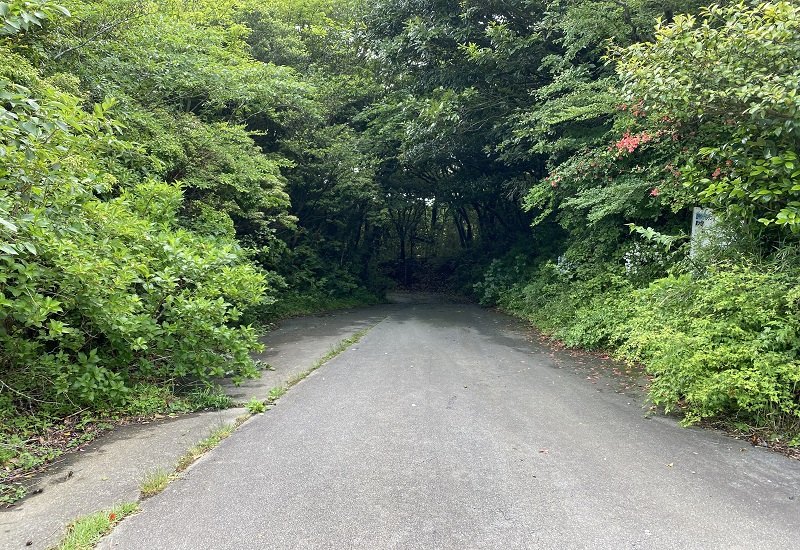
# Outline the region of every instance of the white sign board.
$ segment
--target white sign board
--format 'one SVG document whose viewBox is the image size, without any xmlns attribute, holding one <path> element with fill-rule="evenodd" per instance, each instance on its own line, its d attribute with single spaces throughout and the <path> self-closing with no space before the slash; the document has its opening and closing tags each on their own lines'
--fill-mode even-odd
<svg viewBox="0 0 800 550">
<path fill-rule="evenodd" d="M 695 207 L 694 206 L 692 220 L 691 245 L 690 256 L 694 256 L 696 249 L 707 246 L 711 241 L 711 230 L 716 223 L 717 219 L 711 210 Z"/>
</svg>

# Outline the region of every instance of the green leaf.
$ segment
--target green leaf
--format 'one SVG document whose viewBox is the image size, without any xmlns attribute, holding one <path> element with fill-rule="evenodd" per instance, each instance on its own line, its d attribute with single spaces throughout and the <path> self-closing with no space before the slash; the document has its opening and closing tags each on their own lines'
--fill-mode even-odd
<svg viewBox="0 0 800 550">
<path fill-rule="evenodd" d="M 1 217 L 0 218 L 0 224 L 13 233 L 17 231 L 17 226 L 13 223 Z"/>
</svg>

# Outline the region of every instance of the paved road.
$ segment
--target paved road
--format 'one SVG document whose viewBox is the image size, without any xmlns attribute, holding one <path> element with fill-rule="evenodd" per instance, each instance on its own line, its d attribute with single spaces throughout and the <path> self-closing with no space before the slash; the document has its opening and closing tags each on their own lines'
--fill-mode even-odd
<svg viewBox="0 0 800 550">
<path fill-rule="evenodd" d="M 411 304 L 389 315 L 356 344 L 290 391 L 270 412 L 251 421 L 159 495 L 144 502 L 141 513 L 122 522 L 100 548 L 129 549 L 306 549 L 637 548 L 797 548 L 800 543 L 800 463 L 705 430 L 679 428 L 671 418 L 644 419 L 640 402 L 605 390 L 555 363 L 548 350 L 525 340 L 524 333 L 509 318 L 467 304 Z"/>
<path fill-rule="evenodd" d="M 207 437 L 209 433 L 245 414 L 245 408 L 219 410 L 118 427 L 75 452 L 59 457 L 46 471 L 28 481 L 28 496 L 10 508 L 0 508 L 0 550 L 44 550 L 56 545 L 65 533 L 67 525 L 76 518 L 110 508 L 119 503 L 138 500 L 140 493 L 139 485 L 148 472 L 173 470 L 178 459 L 191 447 Z M 261 377 L 237 387 L 229 383 L 224 384 L 226 392 L 238 403 L 245 404 L 253 397 L 264 400 L 271 388 L 283 385 L 308 369 L 344 339 L 372 326 L 401 307 L 404 301 L 426 299 L 426 295 L 397 295 L 397 303 L 387 304 L 354 310 L 342 310 L 288 319 L 261 339 L 267 349 L 256 357 L 271 365 L 275 369 L 263 372 Z"/>
</svg>

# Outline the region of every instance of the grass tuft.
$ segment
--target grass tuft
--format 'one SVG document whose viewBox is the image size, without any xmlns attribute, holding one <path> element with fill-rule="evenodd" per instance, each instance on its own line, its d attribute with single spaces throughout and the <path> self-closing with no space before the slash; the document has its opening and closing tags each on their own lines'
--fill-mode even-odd
<svg viewBox="0 0 800 550">
<path fill-rule="evenodd" d="M 138 509 L 138 503 L 123 503 L 112 508 L 112 509 L 81 517 L 69 524 L 67 533 L 64 537 L 54 548 L 58 550 L 90 550 L 125 517 L 135 513 Z"/>
<path fill-rule="evenodd" d="M 171 481 L 175 478 L 175 474 L 168 473 L 160 469 L 148 472 L 140 483 L 140 491 L 143 499 L 156 495 L 165 489 Z"/>
<path fill-rule="evenodd" d="M 176 466 L 176 472 L 181 472 L 185 470 L 206 453 L 217 446 L 223 440 L 230 436 L 243 421 L 243 419 L 238 419 L 234 423 L 223 426 L 212 432 L 207 438 L 190 448 L 179 460 Z"/>
<path fill-rule="evenodd" d="M 373 325 L 356 333 L 350 338 L 342 340 L 324 356 L 316 361 L 309 370 L 304 373 L 298 382 L 344 351 L 350 346 L 359 342 L 361 338 L 377 325 Z"/>
</svg>

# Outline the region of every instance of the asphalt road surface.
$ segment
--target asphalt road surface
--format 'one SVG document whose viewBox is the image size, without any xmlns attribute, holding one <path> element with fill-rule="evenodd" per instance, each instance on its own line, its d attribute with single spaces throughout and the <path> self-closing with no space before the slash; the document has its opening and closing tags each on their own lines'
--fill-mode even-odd
<svg viewBox="0 0 800 550">
<path fill-rule="evenodd" d="M 253 419 L 159 495 L 143 502 L 141 513 L 124 520 L 100 547 L 119 549 L 347 549 L 598 548 L 621 549 L 800 548 L 800 463 L 708 430 L 680 428 L 674 418 L 645 417 L 641 401 L 600 387 L 555 362 L 548 349 L 527 341 L 523 330 L 507 316 L 463 304 L 427 303 L 398 308 L 354 345 L 286 394 L 271 411 Z"/>
</svg>

